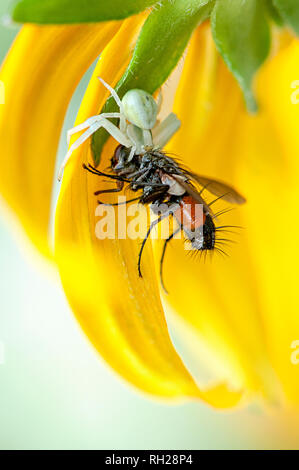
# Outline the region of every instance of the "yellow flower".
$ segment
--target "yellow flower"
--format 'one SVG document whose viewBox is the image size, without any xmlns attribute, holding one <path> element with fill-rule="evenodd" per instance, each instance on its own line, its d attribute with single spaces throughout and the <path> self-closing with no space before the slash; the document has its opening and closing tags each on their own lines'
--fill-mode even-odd
<svg viewBox="0 0 299 470">
<path fill-rule="evenodd" d="M 299 378 L 291 358 L 293 341 L 299 338 L 299 302 L 295 275 L 298 262 L 296 209 L 299 203 L 298 172 L 299 137 L 298 130 L 299 107 L 291 102 L 292 84 L 299 76 L 299 42 L 288 33 L 279 33 L 270 59 L 264 64 L 257 77 L 257 96 L 260 108 L 255 116 L 246 111 L 240 88 L 217 52 L 208 22 L 197 28 L 190 42 L 175 95 L 173 110 L 182 122 L 182 127 L 165 150 L 176 154 L 193 171 L 227 181 L 247 196 L 248 204 L 223 217 L 224 223 L 242 226 L 236 245 L 229 249 L 229 259 L 216 258 L 205 263 L 188 259 L 180 241 L 174 241 L 165 261 L 165 277 L 170 295 L 163 298 L 164 306 L 182 331 L 198 345 L 198 354 L 205 354 L 212 382 L 204 386 L 197 384 L 183 363 L 171 342 L 161 302 L 157 268 L 160 246 L 154 252 L 150 242 L 146 246 L 143 261 L 143 279 L 139 278 L 136 267 L 139 245 L 137 240 L 98 240 L 95 235 L 97 202 L 94 193 L 102 182 L 82 169 L 82 163 L 92 160 L 90 141 L 76 150 L 65 171 L 56 212 L 54 254 L 48 233 L 54 165 L 62 124 L 70 98 L 82 75 L 102 51 L 76 119 L 77 124 L 101 112 L 108 95 L 97 79 L 99 75 L 112 86 L 116 85 L 129 63 L 139 30 L 147 12 L 122 21 L 77 26 L 46 26 L 24 25 L 2 67 L 0 78 L 5 84 L 6 102 L 0 109 L 0 139 L 1 157 L 0 190 L 4 198 L 21 222 L 27 234 L 40 251 L 57 263 L 68 300 L 83 329 L 102 356 L 118 374 L 139 389 L 153 396 L 170 399 L 200 399 L 217 408 L 231 407 L 256 395 L 271 401 L 298 404 Z M 110 137 L 101 156 L 101 167 L 105 168 L 117 144 Z"/>
</svg>

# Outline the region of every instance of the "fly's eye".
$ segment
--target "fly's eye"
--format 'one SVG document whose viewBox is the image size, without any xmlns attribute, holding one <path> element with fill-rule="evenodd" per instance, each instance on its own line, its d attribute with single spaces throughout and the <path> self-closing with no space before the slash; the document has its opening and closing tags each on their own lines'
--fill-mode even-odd
<svg viewBox="0 0 299 470">
<path fill-rule="evenodd" d="M 118 164 L 121 159 L 121 157 L 123 146 L 121 145 L 119 145 L 115 150 L 114 154 L 111 159 L 111 166 L 114 167 Z"/>
<path fill-rule="evenodd" d="M 152 129 L 156 122 L 157 117 L 158 107 L 155 101 L 152 96 L 148 93 L 142 90 L 138 89 L 132 89 L 127 92 L 123 97 L 122 101 L 124 112 L 128 121 L 140 128 L 146 130 Z"/>
<path fill-rule="evenodd" d="M 129 155 L 128 150 L 127 148 L 122 145 L 119 145 L 116 149 L 112 158 L 111 159 L 111 165 L 114 170 L 121 169 L 123 168 L 127 161 L 128 155 Z"/>
</svg>

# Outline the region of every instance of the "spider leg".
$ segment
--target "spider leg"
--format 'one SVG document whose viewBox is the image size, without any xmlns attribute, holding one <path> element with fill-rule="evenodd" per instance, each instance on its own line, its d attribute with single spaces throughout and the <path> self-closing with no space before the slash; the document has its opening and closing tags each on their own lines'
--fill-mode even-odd
<svg viewBox="0 0 299 470">
<path fill-rule="evenodd" d="M 152 130 L 153 138 L 155 148 L 162 148 L 169 142 L 172 137 L 178 130 L 181 124 L 180 121 L 174 113 L 170 113 L 167 117 Z"/>
<path fill-rule="evenodd" d="M 165 241 L 164 244 L 160 261 L 160 280 L 162 287 L 166 294 L 168 294 L 168 292 L 165 287 L 165 285 L 163 279 L 163 264 L 167 246 L 169 242 L 173 239 L 175 235 L 181 231 L 181 227 L 180 227 L 172 233 Z"/>
<path fill-rule="evenodd" d="M 98 78 L 103 85 L 108 89 L 119 107 L 122 112 L 123 108 L 122 102 L 120 98 L 114 88 L 113 88 L 106 82 L 100 77 L 98 77 Z"/>
<path fill-rule="evenodd" d="M 144 146 L 147 147 L 153 147 L 153 141 L 152 134 L 151 130 L 145 129 L 143 130 L 143 134 Z"/>
<path fill-rule="evenodd" d="M 69 159 L 74 151 L 82 144 L 95 132 L 101 127 L 102 123 L 101 122 L 97 122 L 90 126 L 88 130 L 81 135 L 70 147 L 63 161 L 59 171 L 58 177 L 58 181 L 61 181 L 64 169 Z"/>
<path fill-rule="evenodd" d="M 161 109 L 163 101 L 163 95 L 162 88 L 160 88 L 158 94 L 156 102 L 157 102 L 158 112 L 159 113 Z"/>
<path fill-rule="evenodd" d="M 100 120 L 99 118 L 120 118 L 122 114 L 118 113 L 102 113 L 104 114 L 94 116 L 90 118 L 89 118 L 84 122 L 74 127 L 67 131 L 67 144 L 69 148 L 70 140 L 72 135 L 85 129 L 89 127 Z"/>
<path fill-rule="evenodd" d="M 130 153 L 127 161 L 131 161 L 136 153 L 139 154 L 141 153 L 144 143 L 142 130 L 136 126 L 132 124 L 128 124 L 126 131 L 128 137 L 131 142 L 131 148 Z"/>
<path fill-rule="evenodd" d="M 126 147 L 130 147 L 130 143 L 126 136 L 121 132 L 119 128 L 109 121 L 107 119 L 103 118 L 99 115 L 97 121 L 74 142 L 70 147 L 64 159 L 59 171 L 58 180 L 60 181 L 62 177 L 63 171 L 67 163 L 73 152 L 89 138 L 95 132 L 102 127 L 116 140 L 122 145 Z"/>
<path fill-rule="evenodd" d="M 128 159 L 128 161 L 131 161 L 133 158 L 136 152 L 136 147 L 134 144 L 131 148 L 130 153 Z"/>
<path fill-rule="evenodd" d="M 113 97 L 119 108 L 121 113 L 120 120 L 120 128 L 121 132 L 125 132 L 126 126 L 126 121 L 123 106 L 122 102 L 116 91 L 107 83 L 100 77 L 97 78 L 101 81 L 101 82 L 110 92 L 112 97 Z"/>
</svg>

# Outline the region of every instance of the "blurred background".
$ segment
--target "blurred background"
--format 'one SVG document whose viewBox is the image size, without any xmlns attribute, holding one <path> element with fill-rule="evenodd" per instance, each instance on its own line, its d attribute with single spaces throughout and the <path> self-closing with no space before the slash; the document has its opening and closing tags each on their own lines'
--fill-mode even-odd
<svg viewBox="0 0 299 470">
<path fill-rule="evenodd" d="M 197 402 L 179 405 L 168 405 L 153 401 L 127 386 L 107 368 L 82 333 L 68 306 L 56 274 L 40 269 L 40 261 L 33 262 L 32 254 L 15 240 L 10 227 L 1 215 L 0 220 L 0 421 L 0 449 L 205 449 L 263 449 L 298 448 L 298 434 L 287 413 L 275 409 L 268 412 L 255 403 L 246 409 L 229 412 L 217 412 Z M 66 119 L 64 131 L 71 127 L 89 76 L 90 71 L 83 80 L 73 99 Z M 0 55 L 3 60 L 18 29 L 0 25 Z M 0 17 L 4 15 L 10 0 L 1 0 Z M 65 153 L 65 140 L 63 136 L 60 147 L 60 157 Z M 53 205 L 57 196 L 57 190 L 53 197 Z"/>
</svg>

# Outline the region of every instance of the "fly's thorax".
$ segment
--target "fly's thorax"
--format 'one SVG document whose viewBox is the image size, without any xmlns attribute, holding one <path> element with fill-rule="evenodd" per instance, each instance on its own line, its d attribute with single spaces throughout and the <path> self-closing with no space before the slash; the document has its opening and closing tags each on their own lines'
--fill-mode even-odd
<svg viewBox="0 0 299 470">
<path fill-rule="evenodd" d="M 151 153 L 152 152 L 146 152 L 140 156 L 140 167 L 144 169 L 148 169 L 152 167 L 156 167 L 155 166 Z"/>
</svg>

